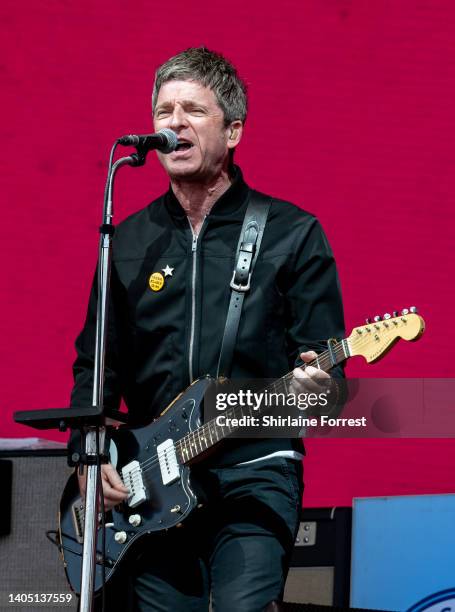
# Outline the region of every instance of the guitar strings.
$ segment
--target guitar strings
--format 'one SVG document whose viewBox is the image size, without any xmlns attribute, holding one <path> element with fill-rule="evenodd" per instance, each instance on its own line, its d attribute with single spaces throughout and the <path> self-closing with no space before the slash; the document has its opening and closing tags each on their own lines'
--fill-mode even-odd
<svg viewBox="0 0 455 612">
<path fill-rule="evenodd" d="M 210 440 L 210 446 L 220 441 L 217 431 L 221 431 L 224 438 L 224 427 L 213 424 L 213 419 L 207 423 L 193 432 L 189 432 L 186 436 L 177 441 L 175 445 L 183 457 L 182 447 L 184 447 L 188 455 L 187 444 L 197 449 L 199 445 L 201 453 L 205 445 L 207 450 L 207 441 Z M 293 379 L 293 373 L 290 372 L 269 386 L 277 390 L 281 386 L 287 391 L 285 383 Z M 145 471 L 151 467 L 153 463 L 160 459 L 158 454 L 141 463 L 141 468 Z M 328 356 L 328 352 L 318 355 L 319 366 L 325 361 L 324 365 L 330 366 L 332 363 Z M 335 352 L 346 354 L 340 342 L 338 345 L 333 347 Z M 318 365 L 315 360 L 302 366 L 302 370 L 311 365 Z M 225 414 L 232 415 L 236 413 L 237 407 L 233 407 Z M 215 442 L 213 441 L 212 433 L 214 434 Z M 231 428 L 227 427 L 228 430 L 232 431 Z"/>
<path fill-rule="evenodd" d="M 214 443 L 211 433 L 210 426 L 211 421 L 205 424 L 194 431 L 187 434 L 175 443 L 177 450 L 181 451 L 183 445 L 185 445 L 185 450 L 187 444 L 191 445 L 197 449 L 197 440 L 202 451 L 201 434 L 204 434 L 202 438 L 204 442 L 207 435 L 207 429 L 211 441 L 211 445 L 215 444 L 220 441 L 219 439 Z M 166 449 L 153 455 L 129 473 L 134 477 L 138 476 L 141 472 L 145 472 L 154 467 L 158 467 L 160 459 L 166 454 Z M 328 350 L 318 355 L 318 358 L 299 367 L 304 370 L 309 366 L 315 366 L 322 370 L 321 365 L 324 361 L 328 361 L 322 365 L 332 366 Z M 290 372 L 269 386 L 273 387 L 280 384 L 284 384 L 285 381 L 291 381 L 294 373 Z M 345 352 L 341 341 L 333 347 L 334 352 L 338 353 L 342 352 L 345 357 Z M 222 430 L 222 434 L 224 434 L 223 427 L 215 425 L 215 427 Z M 227 412 L 234 412 L 234 408 Z"/>
<path fill-rule="evenodd" d="M 188 433 L 175 443 L 175 448 L 180 451 L 183 458 L 182 449 L 183 444 L 188 454 L 187 444 L 197 448 L 198 443 L 202 453 L 201 434 L 203 434 L 204 445 L 207 437 L 207 430 L 211 441 L 211 445 L 215 444 L 221 440 L 214 442 L 211 434 L 210 425 L 213 420 L 200 427 L 194 431 Z M 136 468 L 129 473 L 135 477 L 142 473 L 159 466 L 160 458 L 164 457 L 167 451 L 165 450 L 155 454 L 143 462 Z M 330 353 L 327 349 L 315 359 L 299 367 L 303 370 L 309 366 L 316 367 L 321 370 L 321 364 L 331 366 L 332 362 L 330 357 Z M 352 338 L 349 342 L 356 348 L 361 348 L 371 342 L 371 336 L 360 336 Z M 348 342 L 347 338 L 342 340 L 331 348 L 337 356 L 341 353 L 346 357 L 346 353 L 342 342 Z M 291 371 L 272 384 L 271 387 L 292 380 L 293 374 Z M 223 427 L 215 425 L 215 428 L 221 429 L 224 436 Z M 235 406 L 232 410 L 231 411 L 235 410 Z"/>
<path fill-rule="evenodd" d="M 175 447 L 181 450 L 182 445 L 189 443 L 197 448 L 198 442 L 202 453 L 201 432 L 205 433 L 203 437 L 204 443 L 207 429 L 213 446 L 213 440 L 210 429 L 211 421 L 194 431 L 187 434 L 175 443 Z M 138 476 L 141 471 L 145 472 L 155 467 L 159 466 L 160 457 L 163 457 L 166 451 L 161 451 L 142 463 L 136 468 L 130 472 L 133 476 Z M 321 363 L 327 361 L 325 365 L 330 366 L 332 363 L 329 357 L 329 351 L 319 354 L 317 359 L 301 366 L 302 370 L 309 366 L 316 366 L 320 369 Z M 283 384 L 284 381 L 292 380 L 294 374 L 290 372 L 271 385 Z M 344 357 L 345 352 L 341 342 L 333 347 L 335 353 L 343 352 Z M 223 427 L 215 426 L 223 430 Z M 229 412 L 234 412 L 234 408 Z"/>
<path fill-rule="evenodd" d="M 207 429 L 213 446 L 213 439 L 211 435 L 210 425 L 211 421 L 196 430 L 187 434 L 174 444 L 180 451 L 183 443 L 188 443 L 197 449 L 198 441 L 202 452 L 201 432 L 204 433 L 203 439 L 205 443 Z M 144 472 L 154 467 L 159 465 L 159 460 L 167 451 L 161 451 L 141 463 L 139 467 L 132 470 L 131 474 L 137 476 L 141 471 Z M 302 370 L 309 366 L 316 366 L 321 370 L 321 362 L 328 362 L 323 365 L 331 366 L 332 363 L 329 356 L 329 351 L 323 352 L 316 359 L 301 366 Z M 290 372 L 270 386 L 274 386 L 288 380 L 292 380 L 294 374 Z M 345 352 L 341 341 L 333 347 L 334 353 L 342 353 L 345 357 Z M 223 431 L 223 427 L 215 426 Z M 235 408 L 229 411 L 234 412 Z M 219 441 L 218 439 L 215 443 Z"/>
</svg>

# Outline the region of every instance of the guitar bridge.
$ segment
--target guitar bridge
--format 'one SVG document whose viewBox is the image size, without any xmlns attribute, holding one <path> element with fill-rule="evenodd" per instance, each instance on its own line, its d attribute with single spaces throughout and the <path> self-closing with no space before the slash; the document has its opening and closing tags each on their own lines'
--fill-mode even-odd
<svg viewBox="0 0 455 612">
<path fill-rule="evenodd" d="M 78 502 L 74 503 L 72 507 L 72 516 L 74 528 L 74 532 L 78 543 L 83 544 L 84 523 L 85 515 L 85 510 L 84 505 L 80 499 Z"/>
<path fill-rule="evenodd" d="M 142 469 L 139 462 L 135 460 L 131 462 L 122 468 L 122 476 L 125 487 L 131 491 L 127 501 L 129 507 L 133 508 L 147 500 L 147 494 L 142 475 Z"/>
<path fill-rule="evenodd" d="M 83 544 L 84 539 L 85 519 L 85 505 L 80 497 L 72 506 L 71 512 L 76 539 L 79 544 Z M 97 521 L 98 519 L 98 527 L 101 523 L 102 519 L 102 513 L 99 511 Z"/>
</svg>

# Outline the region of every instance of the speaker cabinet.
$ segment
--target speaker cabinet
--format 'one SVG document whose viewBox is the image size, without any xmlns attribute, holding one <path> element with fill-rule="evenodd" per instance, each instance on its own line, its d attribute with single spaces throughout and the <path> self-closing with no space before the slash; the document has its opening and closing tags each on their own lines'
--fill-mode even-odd
<svg viewBox="0 0 455 612">
<path fill-rule="evenodd" d="M 9 472 L 12 477 L 11 495 L 2 496 L 2 523 L 4 506 L 11 508 L 11 520 L 6 534 L 2 524 L 0 538 L 0 590 L 3 600 L 10 593 L 70 593 L 65 577 L 63 566 L 58 549 L 46 536 L 46 531 L 57 529 L 58 508 L 61 494 L 65 483 L 71 471 L 66 464 L 66 451 L 47 451 L 13 451 L 0 453 L 0 459 L 3 489 L 4 483 L 5 465 L 9 465 Z M 68 610 L 76 609 L 76 600 L 73 596 L 74 605 L 63 607 Z M 32 610 L 34 606 L 30 605 L 24 609 Z M 1 601 L 0 608 L 5 605 L 6 601 Z"/>
<path fill-rule="evenodd" d="M 351 508 L 311 508 L 302 510 L 301 522 L 285 588 L 284 601 L 342 607 L 349 608 L 351 525 Z"/>
</svg>

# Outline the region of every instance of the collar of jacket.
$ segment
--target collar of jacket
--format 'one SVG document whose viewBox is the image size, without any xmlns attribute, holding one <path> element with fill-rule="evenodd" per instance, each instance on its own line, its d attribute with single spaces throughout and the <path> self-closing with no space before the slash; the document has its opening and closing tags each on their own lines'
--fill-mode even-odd
<svg viewBox="0 0 455 612">
<path fill-rule="evenodd" d="M 220 197 L 214 204 L 209 214 L 210 218 L 224 217 L 228 216 L 234 219 L 242 219 L 244 215 L 244 207 L 243 205 L 246 201 L 249 191 L 249 187 L 245 182 L 241 171 L 238 166 L 234 166 L 233 173 L 233 181 L 230 186 Z M 186 218 L 185 212 L 170 186 L 164 198 L 165 204 L 171 215 L 179 219 Z"/>
</svg>

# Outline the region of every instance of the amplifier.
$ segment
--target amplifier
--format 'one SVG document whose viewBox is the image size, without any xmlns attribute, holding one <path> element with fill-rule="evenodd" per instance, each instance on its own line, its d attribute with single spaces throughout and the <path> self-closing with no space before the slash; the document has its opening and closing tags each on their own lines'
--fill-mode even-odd
<svg viewBox="0 0 455 612">
<path fill-rule="evenodd" d="M 1 515 L 3 524 L 5 508 L 10 508 L 11 519 L 7 530 L 2 527 L 0 538 L 0 592 L 3 598 L 8 593 L 58 593 L 65 594 L 70 592 L 64 573 L 63 565 L 57 547 L 50 542 L 46 535 L 47 530 L 56 530 L 60 497 L 65 483 L 71 471 L 66 462 L 66 450 L 47 451 L 0 451 L 0 469 L 2 489 L 4 485 L 3 476 L 9 468 L 10 480 L 10 499 L 2 494 Z M 76 602 L 74 606 L 64 606 L 68 610 L 76 609 Z"/>
<path fill-rule="evenodd" d="M 302 510 L 301 521 L 285 589 L 284 600 L 290 602 L 349 607 L 351 531 L 352 512 L 350 507 L 338 507 L 336 508 L 311 508 Z"/>
</svg>

